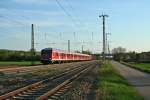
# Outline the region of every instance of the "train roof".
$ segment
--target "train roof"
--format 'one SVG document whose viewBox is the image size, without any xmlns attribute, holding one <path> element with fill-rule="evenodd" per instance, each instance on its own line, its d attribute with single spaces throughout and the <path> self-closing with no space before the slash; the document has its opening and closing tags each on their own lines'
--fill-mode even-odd
<svg viewBox="0 0 150 100">
<path fill-rule="evenodd" d="M 53 48 L 45 48 L 41 50 L 53 50 L 64 51 L 64 50 L 57 49 Z"/>
<path fill-rule="evenodd" d="M 68 53 L 68 51 L 56 49 L 54 48 L 45 48 L 41 50 L 53 50 L 64 53 Z M 72 51 L 69 53 L 74 54 L 85 56 L 91 56 L 89 54 L 85 54 L 73 52 Z"/>
<path fill-rule="evenodd" d="M 44 50 L 52 50 L 52 48 L 43 48 L 45 49 L 41 49 Z"/>
</svg>

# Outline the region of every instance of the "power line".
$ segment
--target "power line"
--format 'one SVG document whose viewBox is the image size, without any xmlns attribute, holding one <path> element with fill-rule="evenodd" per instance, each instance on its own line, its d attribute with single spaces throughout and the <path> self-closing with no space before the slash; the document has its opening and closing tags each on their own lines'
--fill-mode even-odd
<svg viewBox="0 0 150 100">
<path fill-rule="evenodd" d="M 59 0 L 55 0 L 58 6 L 64 11 L 64 12 L 71 20 L 76 28 L 78 28 L 79 30 L 82 30 L 81 27 L 78 26 L 79 24 L 82 25 L 83 27 L 82 22 L 79 19 L 74 19 L 74 17 L 77 18 L 76 14 L 75 16 L 72 16 L 63 6 Z M 72 10 L 72 12 L 75 10 L 73 9 L 72 5 L 71 6 L 68 0 L 65 0 L 68 4 L 71 10 Z M 76 33 L 73 33 L 74 36 L 74 40 L 75 40 Z M 80 23 L 78 24 L 78 23 Z M 74 14 L 74 13 L 73 13 Z"/>
<path fill-rule="evenodd" d="M 2 15 L 0 15 L 0 17 L 8 20 L 17 24 L 22 25 L 26 25 L 26 24 L 21 22 L 17 20 L 11 19 L 9 17 Z M 14 13 L 12 14 L 16 13 L 14 10 L 7 7 L 3 7 L 3 9 L 5 9 L 12 12 Z M 18 16 L 21 17 L 25 19 L 29 20 L 29 18 L 25 16 L 21 15 Z"/>
<path fill-rule="evenodd" d="M 68 4 L 70 8 L 74 11 L 74 9 L 71 4 L 70 4 L 68 0 L 65 0 Z"/>
<path fill-rule="evenodd" d="M 76 27 L 78 27 L 78 26 L 70 13 L 67 12 L 67 11 L 61 4 L 58 0 L 55 0 L 58 5 L 64 12 L 71 20 Z"/>
<path fill-rule="evenodd" d="M 92 41 L 93 39 L 93 31 L 92 33 Z"/>
<path fill-rule="evenodd" d="M 14 10 L 7 7 L 3 7 L 3 9 L 5 9 L 9 11 L 11 10 L 11 12 L 16 12 Z M 29 18 L 25 16 L 21 15 L 19 15 L 19 16 L 28 20 L 29 20 Z"/>
<path fill-rule="evenodd" d="M 71 4 L 70 4 L 68 0 L 65 0 L 74 14 L 76 18 L 77 22 L 79 22 L 81 26 L 82 25 L 83 25 L 81 21 L 77 15 L 78 14 L 74 13 L 74 9 Z"/>
<path fill-rule="evenodd" d="M 24 26 L 25 24 L 19 21 L 12 19 L 11 19 L 8 17 L 1 15 L 0 14 L 0 18 L 6 19 L 17 24 L 22 25 Z"/>
</svg>

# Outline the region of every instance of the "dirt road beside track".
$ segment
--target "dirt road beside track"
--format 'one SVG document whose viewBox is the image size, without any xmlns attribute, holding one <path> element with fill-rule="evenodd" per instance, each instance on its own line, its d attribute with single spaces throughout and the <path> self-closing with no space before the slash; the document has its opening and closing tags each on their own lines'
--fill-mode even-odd
<svg viewBox="0 0 150 100">
<path fill-rule="evenodd" d="M 135 87 L 144 98 L 146 100 L 150 100 L 150 74 L 145 73 L 135 69 L 131 68 L 119 63 L 120 62 L 112 61 L 111 62 L 111 63 L 116 70 L 119 71 L 122 76 L 129 81 L 129 83 Z"/>
</svg>

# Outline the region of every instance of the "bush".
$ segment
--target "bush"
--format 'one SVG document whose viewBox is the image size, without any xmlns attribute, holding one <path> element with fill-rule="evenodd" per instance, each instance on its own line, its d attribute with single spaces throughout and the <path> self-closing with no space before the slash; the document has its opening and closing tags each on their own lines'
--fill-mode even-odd
<svg viewBox="0 0 150 100">
<path fill-rule="evenodd" d="M 32 59 L 32 57 L 30 51 L 21 51 L 7 50 L 0 50 L 0 61 L 31 61 Z M 40 60 L 40 53 L 38 52 L 36 52 L 34 58 L 34 60 Z"/>
</svg>

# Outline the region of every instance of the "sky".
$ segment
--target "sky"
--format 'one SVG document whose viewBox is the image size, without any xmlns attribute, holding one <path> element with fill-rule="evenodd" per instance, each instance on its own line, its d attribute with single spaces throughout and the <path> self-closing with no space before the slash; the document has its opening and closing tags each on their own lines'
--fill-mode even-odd
<svg viewBox="0 0 150 100">
<path fill-rule="evenodd" d="M 67 41 L 70 40 L 71 50 L 77 50 L 82 51 L 82 44 L 84 50 L 89 50 L 95 53 L 98 53 L 102 51 L 102 18 L 99 18 L 99 15 L 104 14 L 110 15 L 106 20 L 106 33 L 112 33 L 108 37 L 109 44 L 111 49 L 115 48 L 119 46 L 123 47 L 127 49 L 127 51 L 135 51 L 137 52 L 150 51 L 150 45 L 149 47 L 150 39 L 150 15 L 149 10 L 150 12 L 150 0 L 0 0 L 0 49 L 23 50 L 30 50 L 31 46 L 31 24 L 34 24 L 35 38 L 35 47 L 37 51 L 39 51 L 44 48 L 50 47 L 65 50 L 67 50 Z"/>
</svg>

